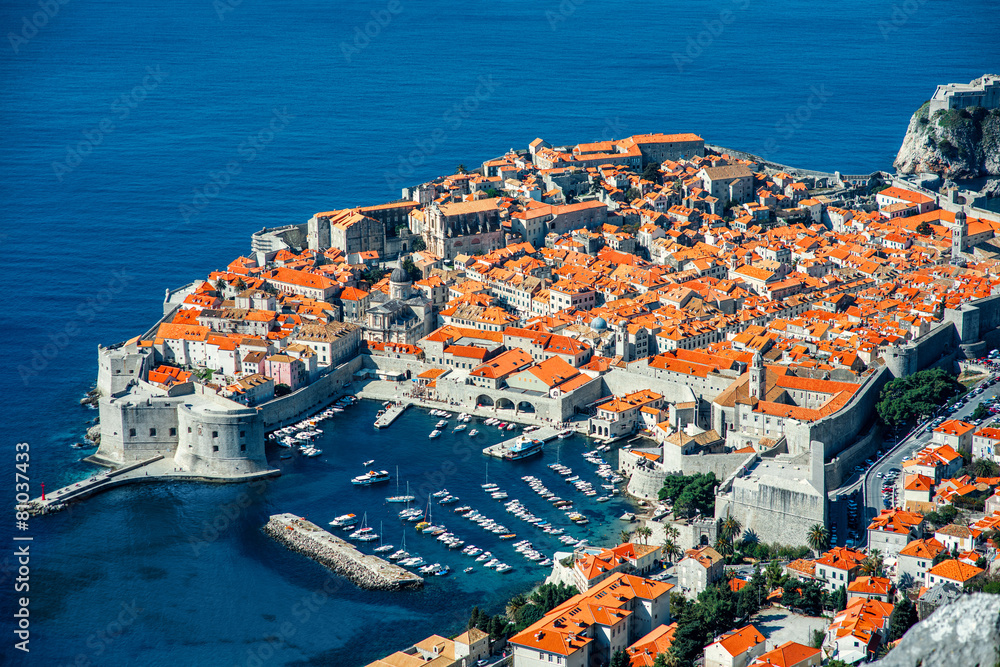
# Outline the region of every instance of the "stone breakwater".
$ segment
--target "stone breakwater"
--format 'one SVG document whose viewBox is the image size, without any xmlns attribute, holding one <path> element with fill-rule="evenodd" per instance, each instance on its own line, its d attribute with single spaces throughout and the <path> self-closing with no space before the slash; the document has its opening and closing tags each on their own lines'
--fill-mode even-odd
<svg viewBox="0 0 1000 667">
<path fill-rule="evenodd" d="M 423 578 L 373 555 L 362 554 L 355 546 L 337 537 L 308 521 L 291 514 L 286 513 L 271 516 L 268 522 L 263 528 L 263 532 L 292 550 L 305 555 L 343 576 L 361 588 L 369 590 L 399 590 L 421 587 L 424 582 Z"/>
</svg>

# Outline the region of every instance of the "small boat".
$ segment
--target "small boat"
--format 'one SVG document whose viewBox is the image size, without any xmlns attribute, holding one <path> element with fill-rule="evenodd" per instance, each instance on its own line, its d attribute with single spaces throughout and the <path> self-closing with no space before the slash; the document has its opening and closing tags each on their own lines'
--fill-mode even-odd
<svg viewBox="0 0 1000 667">
<path fill-rule="evenodd" d="M 280 454 L 279 458 L 283 460 L 292 458 L 292 454 L 289 452 L 284 452 Z"/>
<path fill-rule="evenodd" d="M 377 483 L 389 481 L 390 475 L 388 471 L 383 470 L 381 471 L 370 471 L 364 475 L 358 476 L 352 479 L 352 484 L 359 485 L 369 485 Z"/>
<path fill-rule="evenodd" d="M 464 569 L 464 573 L 470 573 L 474 571 L 474 567 L 470 566 Z"/>
<path fill-rule="evenodd" d="M 472 437 L 477 436 L 479 432 L 477 429 L 473 429 L 469 431 L 469 436 Z"/>
<path fill-rule="evenodd" d="M 363 463 L 363 467 L 367 467 L 371 465 L 375 461 L 373 458 L 372 460 L 368 460 Z"/>
<path fill-rule="evenodd" d="M 358 519 L 356 515 L 352 513 L 343 515 L 337 517 L 328 524 L 334 527 L 345 528 L 357 523 Z"/>
<path fill-rule="evenodd" d="M 431 497 L 436 498 L 442 498 L 450 494 L 448 492 L 446 489 L 443 489 L 438 491 L 431 494 Z"/>
<path fill-rule="evenodd" d="M 302 452 L 305 456 L 310 457 L 316 457 L 322 454 L 322 450 L 315 448 L 310 448 Z"/>
<path fill-rule="evenodd" d="M 438 429 L 442 429 L 446 427 L 448 423 L 447 420 L 441 420 L 437 422 L 436 427 Z"/>
<path fill-rule="evenodd" d="M 573 432 L 569 428 L 558 433 L 557 436 L 558 439 L 566 439 L 572 436 Z"/>
<path fill-rule="evenodd" d="M 464 424 L 459 424 L 454 430 L 453 432 L 460 432 L 466 429 L 468 425 Z"/>
<path fill-rule="evenodd" d="M 441 435 L 441 431 L 436 429 L 429 434 L 429 439 L 433 439 L 437 438 Z"/>
<path fill-rule="evenodd" d="M 514 423 L 509 423 L 506 428 L 507 431 L 511 431 L 515 429 L 516 428 L 516 424 Z"/>
</svg>

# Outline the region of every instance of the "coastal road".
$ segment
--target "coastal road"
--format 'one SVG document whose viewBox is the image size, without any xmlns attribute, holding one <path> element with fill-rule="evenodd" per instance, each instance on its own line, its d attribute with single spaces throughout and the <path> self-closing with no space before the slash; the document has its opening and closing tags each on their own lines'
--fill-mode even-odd
<svg viewBox="0 0 1000 667">
<path fill-rule="evenodd" d="M 940 409 L 929 421 L 920 424 L 897 444 L 876 461 L 866 472 L 861 480 L 862 500 L 859 507 L 862 511 L 859 520 L 859 530 L 860 544 L 864 544 L 867 539 L 866 527 L 873 517 L 877 516 L 883 509 L 881 490 L 884 476 L 893 468 L 900 469 L 904 458 L 912 456 L 915 452 L 924 447 L 931 441 L 931 433 L 925 432 L 931 421 L 938 416 L 944 416 L 948 419 L 959 419 L 968 421 L 972 413 L 979 404 L 1000 394 L 1000 384 L 986 388 L 980 395 L 971 398 L 966 404 L 949 416 L 944 409 Z M 983 385 L 981 381 L 971 389 Z"/>
</svg>

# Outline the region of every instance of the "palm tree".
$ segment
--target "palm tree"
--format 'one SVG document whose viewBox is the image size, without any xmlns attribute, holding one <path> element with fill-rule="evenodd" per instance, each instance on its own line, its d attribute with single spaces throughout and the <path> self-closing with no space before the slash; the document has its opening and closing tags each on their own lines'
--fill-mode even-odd
<svg viewBox="0 0 1000 667">
<path fill-rule="evenodd" d="M 464 164 L 465 163 L 460 163 L 456 168 L 456 173 L 459 174 L 465 174 L 467 170 Z"/>
<path fill-rule="evenodd" d="M 860 566 L 862 573 L 868 576 L 883 576 L 884 570 L 884 565 L 883 558 L 878 549 L 873 549 L 869 554 L 862 562 Z"/>
<path fill-rule="evenodd" d="M 719 538 L 730 543 L 739 535 L 742 529 L 742 525 L 740 521 L 730 514 L 720 522 Z"/>
<path fill-rule="evenodd" d="M 505 608 L 505 612 L 508 619 L 512 622 L 516 622 L 516 612 L 526 604 L 527 604 L 527 600 L 525 596 L 519 593 L 509 600 Z"/>
<path fill-rule="evenodd" d="M 670 524 L 665 527 L 665 534 L 671 541 L 676 542 L 679 536 L 679 531 L 674 525 Z"/>
<path fill-rule="evenodd" d="M 759 542 L 759 536 L 751 529 L 747 529 L 743 534 L 741 541 L 742 545 L 749 546 L 756 546 Z"/>
<path fill-rule="evenodd" d="M 636 529 L 635 534 L 641 538 L 644 545 L 648 544 L 648 539 L 652 534 L 652 530 L 646 526 L 642 526 Z"/>
<path fill-rule="evenodd" d="M 829 544 L 830 533 L 824 525 L 816 523 L 812 526 L 807 533 L 807 542 L 814 552 L 814 557 L 819 557 L 819 553 L 827 549 Z"/>
<path fill-rule="evenodd" d="M 623 529 L 620 533 L 620 543 L 624 543 L 632 541 L 632 533 L 626 529 Z"/>
<path fill-rule="evenodd" d="M 780 562 L 776 560 L 772 560 L 767 566 L 765 572 L 766 581 L 769 591 L 780 586 L 784 577 L 784 573 L 783 568 Z"/>
<path fill-rule="evenodd" d="M 664 541 L 664 543 L 661 548 L 661 553 L 672 563 L 681 553 L 681 551 L 675 542 L 669 538 Z"/>
<path fill-rule="evenodd" d="M 726 539 L 721 535 L 719 535 L 714 546 L 719 553 L 723 555 L 728 555 L 732 554 L 734 550 L 732 542 Z"/>
</svg>

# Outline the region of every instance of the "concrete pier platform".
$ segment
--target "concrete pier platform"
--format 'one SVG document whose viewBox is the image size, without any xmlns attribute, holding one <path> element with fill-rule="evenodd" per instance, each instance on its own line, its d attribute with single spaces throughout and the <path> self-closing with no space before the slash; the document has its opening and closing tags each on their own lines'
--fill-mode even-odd
<svg viewBox="0 0 1000 667">
<path fill-rule="evenodd" d="M 401 403 L 396 403 L 388 407 L 383 415 L 375 420 L 374 427 L 378 429 L 385 428 L 392 424 L 412 403 L 407 402 L 403 402 Z"/>
<path fill-rule="evenodd" d="M 207 477 L 201 474 L 191 472 L 177 465 L 173 458 L 166 458 L 162 455 L 157 455 L 147 459 L 126 465 L 116 469 L 104 471 L 80 481 L 47 493 L 44 500 L 40 497 L 31 500 L 26 506 L 31 513 L 44 514 L 62 510 L 68 503 L 84 499 L 107 490 L 128 484 L 155 482 L 189 481 L 222 483 L 231 482 L 244 482 L 281 475 L 279 469 L 273 469 L 257 472 L 227 476 Z"/>
<path fill-rule="evenodd" d="M 317 561 L 335 572 L 344 576 L 361 588 L 372 590 L 400 590 L 420 587 L 425 583 L 423 578 L 376 556 L 362 553 L 353 545 L 312 523 L 293 514 L 284 513 L 271 516 L 263 531 L 282 544 Z"/>
<path fill-rule="evenodd" d="M 487 447 L 482 450 L 484 454 L 497 458 L 503 458 L 506 452 L 510 450 L 521 435 L 519 435 L 494 445 Z M 557 429 L 553 427 L 541 427 L 540 429 L 526 435 L 530 437 L 546 443 L 556 438 L 558 434 L 565 429 Z"/>
</svg>

